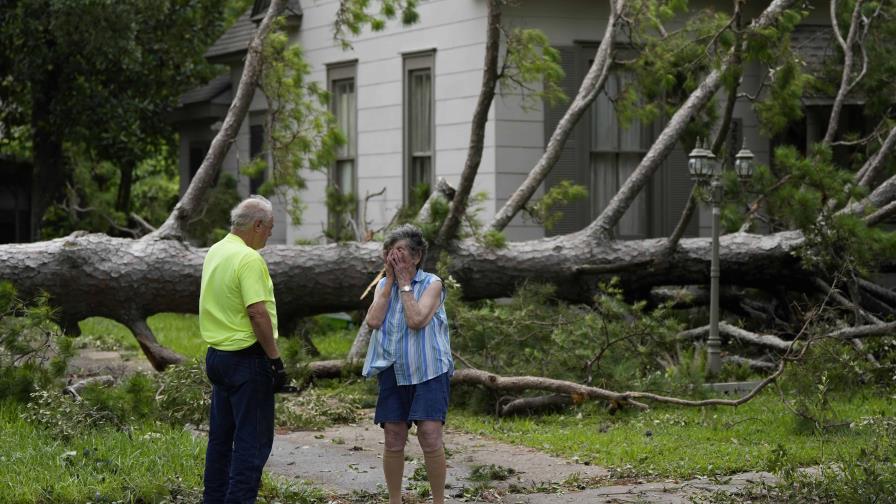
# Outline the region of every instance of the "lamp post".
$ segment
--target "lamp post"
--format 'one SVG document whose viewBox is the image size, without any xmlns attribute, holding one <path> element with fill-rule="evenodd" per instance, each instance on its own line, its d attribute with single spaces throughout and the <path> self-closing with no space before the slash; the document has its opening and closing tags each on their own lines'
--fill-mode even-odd
<svg viewBox="0 0 896 504">
<path fill-rule="evenodd" d="M 725 168 L 718 163 L 714 154 L 708 149 L 705 141 L 702 147 L 699 137 L 695 148 L 689 155 L 688 169 L 694 182 L 703 187 L 709 186 L 709 202 L 712 208 L 712 252 L 710 274 L 710 328 L 708 342 L 708 373 L 712 376 L 717 375 L 721 369 L 719 326 L 719 279 L 720 275 L 719 246 L 721 206 L 723 195 L 722 175 Z M 741 181 L 746 181 L 752 176 L 754 155 L 744 147 L 735 156 L 734 169 Z"/>
</svg>

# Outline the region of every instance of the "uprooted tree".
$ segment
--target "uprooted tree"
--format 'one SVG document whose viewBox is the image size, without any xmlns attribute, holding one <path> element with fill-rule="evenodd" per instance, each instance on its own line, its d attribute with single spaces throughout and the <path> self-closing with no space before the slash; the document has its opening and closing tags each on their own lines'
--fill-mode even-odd
<svg viewBox="0 0 896 504">
<path fill-rule="evenodd" d="M 614 100 L 621 115 L 649 120 L 668 116 L 664 128 L 610 203 L 588 227 L 575 233 L 536 240 L 498 244 L 481 236 L 458 238 L 481 157 L 486 120 L 499 80 L 508 77 L 506 60 L 502 65 L 501 0 L 490 0 L 482 89 L 471 124 L 468 155 L 460 181 L 433 236 L 433 259 L 446 255 L 448 270 L 468 300 L 509 296 L 526 280 L 554 284 L 559 299 L 590 304 L 600 282 L 618 276 L 621 288 L 632 298 L 658 297 L 662 286 L 703 286 L 709 281 L 710 241 L 705 238 L 681 238 L 700 193 L 695 190 L 676 231 L 668 238 L 616 241 L 612 231 L 676 144 L 692 145 L 695 136 L 714 136 L 711 149 L 721 156 L 737 98 L 750 99 L 767 132 L 778 131 L 800 115 L 799 96 L 815 81 L 802 73 L 788 47 L 789 34 L 804 15 L 793 0 L 774 0 L 754 19 L 746 19 L 738 1 L 730 14 L 704 11 L 693 15 L 682 29 L 668 30 L 662 24 L 685 9 L 681 2 L 612 0 L 604 33 L 590 70 L 529 176 L 488 226 L 489 233 L 499 233 L 529 202 L 556 161 L 573 128 L 603 88 L 609 72 L 620 68 L 639 77 Z M 777 150 L 774 168 L 762 167 L 747 192 L 727 181 L 734 203 L 726 211 L 728 228 L 744 230 L 724 235 L 721 241 L 722 282 L 729 288 L 752 288 L 767 294 L 785 308 L 793 292 L 847 308 L 852 315 L 833 337 L 852 341 L 861 350 L 861 337 L 886 334 L 894 328 L 880 319 L 896 313 L 896 293 L 873 282 L 873 274 L 890 262 L 896 247 L 890 233 L 878 228 L 896 209 L 896 176 L 892 175 L 896 130 L 892 120 L 893 79 L 880 74 L 894 69 L 887 53 L 891 49 L 893 7 L 859 1 L 848 5 L 831 2 L 832 26 L 841 50 L 835 72 L 833 112 L 824 139 L 805 155 L 786 147 Z M 273 0 L 248 49 L 243 75 L 226 118 L 190 186 L 161 228 L 137 240 L 81 233 L 46 242 L 0 246 L 0 278 L 11 280 L 23 294 L 47 291 L 66 331 L 77 334 L 77 322 L 89 316 L 106 316 L 129 327 L 156 370 L 181 361 L 181 357 L 158 344 L 145 319 L 158 312 L 196 313 L 204 251 L 188 244 L 184 231 L 190 218 L 200 212 L 262 75 L 263 43 L 286 2 Z M 314 246 L 271 245 L 261 251 L 270 265 L 284 334 L 304 315 L 365 308 L 366 302 L 358 297 L 381 269 L 380 244 L 367 241 Z M 497 376 L 482 370 L 459 370 L 454 380 L 510 391 L 538 389 L 641 406 L 640 398 L 690 405 L 742 403 L 759 390 L 739 400 L 686 401 L 633 392 L 620 393 L 546 378 Z M 759 303 L 740 303 L 742 313 L 765 321 L 776 337 L 723 325 L 727 336 L 770 348 L 780 355 L 763 387 L 781 373 L 784 363 L 804 353 L 803 322 Z M 873 87 L 887 87 L 889 99 L 876 104 L 877 127 L 865 138 L 837 137 L 839 113 L 848 97 L 863 93 L 871 103 Z M 345 0 L 338 24 L 354 31 L 379 19 Z M 757 62 L 769 69 L 761 90 L 753 96 L 740 87 L 743 67 Z M 617 59 L 613 44 L 626 37 L 641 52 L 633 61 Z M 343 362 L 313 363 L 311 373 L 323 376 L 340 372 Z M 393 16 L 405 8 L 404 20 L 414 20 L 413 4 L 384 0 Z M 853 154 L 847 163 L 836 161 L 831 150 L 846 148 Z M 745 232 L 759 220 L 766 234 Z M 715 111 L 718 96 L 725 100 L 720 119 Z M 699 336 L 697 329 L 681 336 Z"/>
</svg>

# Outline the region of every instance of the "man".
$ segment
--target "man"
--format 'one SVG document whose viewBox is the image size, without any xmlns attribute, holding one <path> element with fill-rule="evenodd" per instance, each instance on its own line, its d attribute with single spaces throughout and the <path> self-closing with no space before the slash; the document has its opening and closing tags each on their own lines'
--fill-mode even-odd
<svg viewBox="0 0 896 504">
<path fill-rule="evenodd" d="M 263 468 L 273 445 L 274 411 L 274 393 L 286 385 L 287 379 L 277 345 L 277 319 L 273 285 L 266 263 L 258 251 L 265 246 L 274 224 L 271 202 L 265 198 L 253 195 L 239 203 L 231 212 L 231 232 L 209 249 L 203 265 L 199 311 L 200 332 L 209 347 L 206 359 L 206 370 L 212 386 L 208 444 L 204 478 L 204 500 L 205 504 L 230 503 L 255 503 Z"/>
</svg>

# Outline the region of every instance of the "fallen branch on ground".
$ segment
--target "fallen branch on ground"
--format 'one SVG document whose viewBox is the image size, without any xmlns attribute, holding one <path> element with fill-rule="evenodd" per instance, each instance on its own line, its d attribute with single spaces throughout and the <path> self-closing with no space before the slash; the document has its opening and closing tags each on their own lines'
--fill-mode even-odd
<svg viewBox="0 0 896 504">
<path fill-rule="evenodd" d="M 80 393 L 86 386 L 95 385 L 106 387 L 113 385 L 115 381 L 114 377 L 107 375 L 101 375 L 87 378 L 83 380 L 74 383 L 64 388 L 62 392 L 65 394 L 73 396 L 77 400 L 81 400 Z"/>
</svg>

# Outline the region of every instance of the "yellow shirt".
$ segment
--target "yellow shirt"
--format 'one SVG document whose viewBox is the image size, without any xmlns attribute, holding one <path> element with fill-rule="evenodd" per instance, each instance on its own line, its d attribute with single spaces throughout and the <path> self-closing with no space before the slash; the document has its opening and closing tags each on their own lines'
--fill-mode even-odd
<svg viewBox="0 0 896 504">
<path fill-rule="evenodd" d="M 258 252 L 245 244 L 241 238 L 231 233 L 210 248 L 203 265 L 199 306 L 199 321 L 201 334 L 205 342 L 215 349 L 230 351 L 246 348 L 257 341 L 248 316 L 247 307 L 257 302 L 264 301 L 272 322 L 274 339 L 278 337 L 276 309 L 273 286 L 266 262 Z"/>
</svg>

